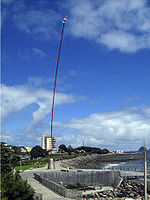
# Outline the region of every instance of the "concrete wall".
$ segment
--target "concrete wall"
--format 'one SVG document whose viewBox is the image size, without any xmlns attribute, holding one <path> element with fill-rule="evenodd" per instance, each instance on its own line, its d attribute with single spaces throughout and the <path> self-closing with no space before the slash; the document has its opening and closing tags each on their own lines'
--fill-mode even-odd
<svg viewBox="0 0 150 200">
<path fill-rule="evenodd" d="M 54 171 L 38 173 L 34 173 L 35 179 L 37 180 L 50 189 L 62 196 L 68 197 L 69 198 L 73 198 L 80 199 L 82 192 L 78 190 L 73 190 L 67 189 L 62 185 L 58 184 L 61 182 L 62 182 L 67 185 L 70 184 L 74 184 L 72 185 L 79 183 L 82 185 L 89 186 L 111 186 L 115 188 L 116 187 L 119 185 L 121 180 L 120 173 L 119 171 L 115 171 L 109 170 L 108 171 L 104 170 L 96 170 L 94 171 L 68 171 L 70 172 L 64 171 Z"/>
<path fill-rule="evenodd" d="M 34 174 L 36 180 L 37 180 L 45 186 L 50 189 L 56 193 L 57 193 L 61 196 L 64 196 L 68 198 L 73 198 L 80 199 L 82 195 L 82 192 L 77 190 L 73 190 L 67 189 L 63 186 L 52 181 L 40 176 L 39 174 L 35 173 Z"/>
<path fill-rule="evenodd" d="M 108 186 L 117 187 L 121 179 L 120 177 L 120 173 L 119 171 L 109 170 L 108 171 L 104 170 L 96 170 L 94 171 L 68 171 L 70 172 L 62 171 L 56 171 L 46 172 L 40 173 L 41 178 L 42 177 L 50 180 L 57 183 L 62 182 L 65 184 L 74 184 L 72 185 L 79 183 L 82 185 L 89 186 L 100 186 L 98 185 Z"/>
</svg>

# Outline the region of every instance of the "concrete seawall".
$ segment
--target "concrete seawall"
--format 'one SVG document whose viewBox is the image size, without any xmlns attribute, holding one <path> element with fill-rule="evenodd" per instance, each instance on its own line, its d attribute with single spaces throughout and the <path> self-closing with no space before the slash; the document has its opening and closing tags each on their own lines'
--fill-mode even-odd
<svg viewBox="0 0 150 200">
<path fill-rule="evenodd" d="M 68 197 L 66 198 L 80 199 L 82 195 L 82 192 L 77 190 L 66 189 L 65 187 L 59 184 L 57 184 L 57 183 L 42 177 L 38 174 L 34 173 L 34 175 L 35 179 L 48 188 L 61 196 Z"/>
<path fill-rule="evenodd" d="M 79 170 L 81 171 L 68 171 L 70 172 L 62 171 L 55 171 L 36 173 L 34 175 L 36 180 L 37 180 L 50 189 L 62 196 L 64 196 L 70 198 L 77 198 L 81 197 L 82 193 L 81 191 L 77 190 L 73 190 L 67 189 L 62 185 L 58 184 L 61 182 L 65 185 L 71 184 L 74 185 L 78 183 L 85 186 L 111 186 L 115 188 L 119 185 L 121 181 L 120 173 L 119 171 L 105 170 L 83 171 Z"/>
</svg>

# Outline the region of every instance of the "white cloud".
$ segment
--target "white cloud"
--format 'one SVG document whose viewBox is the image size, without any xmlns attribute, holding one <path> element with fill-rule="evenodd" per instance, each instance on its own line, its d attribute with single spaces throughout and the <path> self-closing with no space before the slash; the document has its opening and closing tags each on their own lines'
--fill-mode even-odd
<svg viewBox="0 0 150 200">
<path fill-rule="evenodd" d="M 132 34 L 129 34 L 124 32 L 116 31 L 112 31 L 114 32 L 103 34 L 105 35 L 102 35 L 100 42 L 106 45 L 107 46 L 109 47 L 107 48 L 114 49 L 118 48 L 122 51 L 124 51 L 128 50 L 129 52 L 133 52 L 137 50 L 138 47 L 136 39 Z"/>
<path fill-rule="evenodd" d="M 7 142 L 7 141 L 12 142 L 13 142 L 14 139 L 13 139 L 11 131 L 6 131 L 3 130 L 2 134 L 1 132 L 1 141 L 8 143 Z"/>
<path fill-rule="evenodd" d="M 35 103 L 39 105 L 41 107 L 46 107 L 47 110 L 49 108 L 52 101 L 52 91 L 48 91 L 47 89 L 39 88 L 32 88 L 31 85 L 27 85 L 7 86 L 3 84 L 1 85 L 1 89 L 2 95 L 1 93 L 2 109 L 2 116 L 6 116 L 12 112 L 16 112 L 21 110 L 27 106 L 33 103 Z M 76 101 L 76 99 L 73 95 L 69 94 L 61 93 L 56 93 L 56 97 L 55 98 L 56 105 L 59 105 L 67 103 L 71 103 L 75 101 Z"/>
<path fill-rule="evenodd" d="M 67 143 L 76 146 L 82 145 L 83 140 L 87 146 L 93 145 L 91 146 L 107 147 L 113 149 L 120 148 L 124 150 L 135 150 L 139 148 L 143 143 L 143 139 L 146 138 L 148 146 L 150 145 L 149 140 L 150 142 L 150 121 L 149 116 L 150 112 L 150 108 L 145 106 L 138 106 L 140 107 L 135 107 L 128 109 L 120 111 L 109 112 L 99 113 L 93 114 L 85 118 L 75 119 L 70 120 L 65 122 L 59 122 L 55 123 L 55 128 L 64 133 L 64 136 L 58 136 L 59 143 Z M 67 138 L 65 132 L 69 133 Z"/>
<path fill-rule="evenodd" d="M 1 88 L 2 94 L 1 98 L 2 102 L 2 116 L 5 116 L 11 113 L 11 112 L 15 112 L 19 111 L 24 108 L 24 107 L 33 103 L 34 102 L 36 102 L 37 98 L 35 95 L 32 95 L 32 90 L 26 87 L 22 86 L 7 86 L 3 84 L 2 84 Z"/>
<path fill-rule="evenodd" d="M 36 39 L 44 40 L 48 40 L 56 38 L 57 32 L 57 26 L 61 21 L 63 17 L 63 13 L 68 16 L 68 20 L 66 26 L 66 30 L 65 32 L 77 37 L 87 38 L 105 46 L 110 49 L 117 49 L 123 52 L 135 52 L 141 49 L 150 48 L 150 9 L 148 5 L 148 0 L 135 0 L 137 1 L 125 0 L 121 1 L 117 0 L 106 1 L 78 0 L 70 0 L 63 2 L 57 2 L 56 5 L 58 8 L 57 13 L 53 8 L 49 8 L 45 6 L 45 4 L 38 2 L 36 6 L 30 6 L 20 1 L 13 5 L 11 12 L 11 17 L 13 20 L 13 24 L 26 33 L 30 35 Z"/>
<path fill-rule="evenodd" d="M 19 49 L 18 54 L 21 59 L 29 60 L 34 57 L 38 58 L 42 58 L 47 55 L 46 54 L 46 53 L 40 49 L 38 48 L 33 48 L 29 49 L 24 49 L 20 51 Z"/>
<path fill-rule="evenodd" d="M 53 38 L 56 37 L 57 32 L 56 29 L 58 21 L 60 21 L 60 14 L 50 9 L 40 10 L 34 9 L 30 9 L 30 7 L 28 11 L 28 9 L 25 9 L 23 13 L 17 12 L 13 15 L 13 20 L 15 25 L 21 30 L 35 37 L 35 39 L 44 39 L 48 40 Z"/>
<path fill-rule="evenodd" d="M 92 146 L 98 146 L 102 148 L 107 148 L 111 150 L 116 149 L 131 150 L 135 150 L 139 148 L 143 144 L 143 140 L 145 137 L 147 141 L 147 145 L 150 145 L 149 140 L 150 142 L 150 118 L 149 120 L 150 112 L 150 107 L 144 106 L 134 107 L 119 111 L 108 112 L 100 113 L 96 113 L 91 115 L 84 118 L 77 118 L 62 122 L 54 122 L 54 132 L 57 137 L 57 145 L 64 143 L 68 145 L 71 144 L 73 147 L 82 145 L 83 140 L 85 145 Z M 14 112 L 18 112 L 22 110 L 28 106 L 34 104 L 38 105 L 38 107 L 32 114 L 32 119 L 25 129 L 21 131 L 22 134 L 17 136 L 13 130 L 12 133 L 8 130 L 3 130 L 4 134 L 2 139 L 11 144 L 15 139 L 18 144 L 23 140 L 26 145 L 33 145 L 39 143 L 41 133 L 49 134 L 49 125 L 44 120 L 46 115 L 50 113 L 51 107 L 50 102 L 52 102 L 52 93 L 45 89 L 39 88 L 34 88 L 29 85 L 11 86 L 7 86 L 3 84 L 2 87 L 2 116 L 7 116 Z M 75 102 L 77 99 L 73 95 L 69 95 L 62 93 L 57 93 L 56 98 L 56 106 L 58 105 Z M 13 137 L 13 140 L 8 139 Z M 35 134 L 36 136 L 34 140 Z"/>
<path fill-rule="evenodd" d="M 33 86 L 43 86 L 50 83 L 50 78 L 46 78 L 45 76 L 45 78 L 39 77 L 29 77 L 28 79 L 28 83 L 32 85 Z"/>
<path fill-rule="evenodd" d="M 49 91 L 45 89 L 40 88 L 38 89 L 32 88 L 28 86 L 24 85 L 16 86 L 7 86 L 3 84 L 2 83 L 1 89 L 2 93 L 1 97 L 2 103 L 2 116 L 6 116 L 12 112 L 16 112 L 21 110 L 27 106 L 34 103 L 38 104 L 40 108 L 46 108 L 48 113 L 50 110 L 50 102 L 52 102 L 52 92 Z M 75 101 L 76 100 L 74 96 L 72 95 L 61 93 L 56 93 L 56 105 L 59 105 L 67 103 L 71 103 Z"/>
<path fill-rule="evenodd" d="M 37 48 L 33 48 L 32 50 L 34 55 L 37 56 L 42 57 L 46 55 L 43 51 Z"/>
<path fill-rule="evenodd" d="M 77 37 L 81 37 L 91 39 L 97 42 L 106 46 L 110 49 L 118 49 L 124 52 L 135 52 L 138 50 L 145 48 L 150 48 L 150 9 L 147 4 L 147 0 L 138 0 L 134 1 L 128 0 L 120 1 L 116 0 L 106 1 L 99 1 L 83 0 L 81 1 L 77 0 L 75 1 L 70 1 L 71 3 L 67 7 L 70 12 L 70 27 L 70 33 Z"/>
<path fill-rule="evenodd" d="M 31 85 L 8 86 L 2 84 L 1 89 L 2 94 L 1 97 L 2 105 L 2 109 L 1 114 L 2 112 L 2 117 L 5 117 L 12 113 L 14 113 L 18 112 L 22 110 L 28 106 L 34 104 L 38 105 L 38 109 L 33 112 L 32 115 L 33 119 L 32 120 L 28 125 L 25 131 L 29 134 L 29 138 L 32 132 L 33 135 L 41 125 L 46 116 L 51 110 L 52 96 L 52 92 L 48 91 L 47 89 L 39 88 L 35 88 L 31 87 Z M 70 94 L 60 93 L 56 93 L 55 100 L 55 106 L 74 102 L 77 100 L 74 96 Z"/>
</svg>

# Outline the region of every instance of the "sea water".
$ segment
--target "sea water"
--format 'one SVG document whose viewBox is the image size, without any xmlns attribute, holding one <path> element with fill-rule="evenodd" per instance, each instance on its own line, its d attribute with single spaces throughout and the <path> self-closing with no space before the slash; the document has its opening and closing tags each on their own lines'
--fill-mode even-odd
<svg viewBox="0 0 150 200">
<path fill-rule="evenodd" d="M 125 152 L 126 155 L 127 153 L 128 157 L 130 153 L 130 157 L 132 157 L 136 156 L 137 159 L 135 161 L 134 159 L 130 161 L 124 162 L 119 162 L 106 164 L 103 168 L 104 169 L 116 169 L 130 171 L 140 171 L 144 172 L 144 153 L 142 152 Z M 147 151 L 146 155 L 147 165 L 147 171 L 149 175 L 150 173 L 150 151 Z M 148 181 L 150 181 L 149 177 L 147 180 Z M 142 177 L 141 180 L 144 180 Z"/>
<path fill-rule="evenodd" d="M 130 153 L 130 157 L 134 158 L 135 157 L 137 158 L 126 162 L 122 162 L 110 163 L 104 166 L 104 169 L 118 168 L 122 167 L 126 168 L 124 167 L 129 168 L 140 168 L 138 169 L 142 168 L 140 169 L 144 168 L 144 153 L 142 152 L 126 152 L 123 154 L 127 154 L 128 158 Z M 147 151 L 146 155 L 147 161 L 147 169 L 150 170 L 150 151 Z"/>
</svg>

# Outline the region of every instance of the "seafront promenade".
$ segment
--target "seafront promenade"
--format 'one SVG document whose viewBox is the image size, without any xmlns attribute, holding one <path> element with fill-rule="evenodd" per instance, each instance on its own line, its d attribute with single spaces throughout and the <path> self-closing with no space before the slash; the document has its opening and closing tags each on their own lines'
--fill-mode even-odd
<svg viewBox="0 0 150 200">
<path fill-rule="evenodd" d="M 71 199 L 63 197 L 61 197 L 49 189 L 44 186 L 36 180 L 34 178 L 34 173 L 39 172 L 46 172 L 50 170 L 47 170 L 47 166 L 46 166 L 42 168 L 30 169 L 25 171 L 21 173 L 21 177 L 25 180 L 27 180 L 27 183 L 34 189 L 35 193 L 35 198 L 38 200 L 71 200 Z M 59 170 L 64 169 L 64 168 L 60 166 L 60 161 L 56 161 L 55 164 L 55 170 Z"/>
<path fill-rule="evenodd" d="M 26 180 L 27 180 L 28 184 L 35 190 L 35 198 L 38 200 L 71 200 L 71 199 L 60 196 L 46 187 L 44 186 L 34 178 L 34 173 L 40 173 L 54 171 L 62 170 L 66 170 L 67 169 L 61 166 L 61 161 L 56 161 L 55 164 L 55 170 L 47 170 L 47 166 L 46 166 L 42 168 L 33 169 L 27 170 L 21 173 L 22 178 Z M 141 172 L 125 171 L 121 171 L 121 176 L 124 177 L 134 177 L 132 176 L 138 177 L 143 176 L 143 173 Z M 107 194 L 107 193 L 110 195 L 108 191 L 106 189 L 106 191 L 99 193 L 99 191 L 91 191 L 91 193 L 92 194 L 92 193 L 98 197 L 98 195 L 103 195 L 104 198 Z M 123 191 L 125 191 L 124 188 L 123 189 L 121 185 L 120 189 L 120 193 Z M 94 195 L 93 198 L 91 194 L 91 197 L 90 197 L 90 193 L 89 196 L 90 198 L 85 198 L 85 199 L 94 199 Z M 130 185 L 134 188 L 134 187 L 138 187 L 134 184 Z M 85 171 L 91 170 L 89 169 L 85 169 Z M 96 170 L 92 169 L 92 171 L 97 171 L 98 169 Z M 127 198 L 121 198 L 124 199 L 129 199 Z M 126 182 L 128 183 L 126 184 L 132 184 L 130 183 Z M 99 199 L 103 199 L 101 198 L 96 198 Z M 86 191 L 89 193 L 90 191 Z M 116 193 L 117 195 L 117 191 L 115 191 Z M 87 195 L 84 196 L 88 196 L 88 194 Z M 127 183 L 123 184 L 124 185 Z M 128 192 L 127 190 L 126 192 Z M 130 199 L 132 199 L 131 197 Z"/>
</svg>

